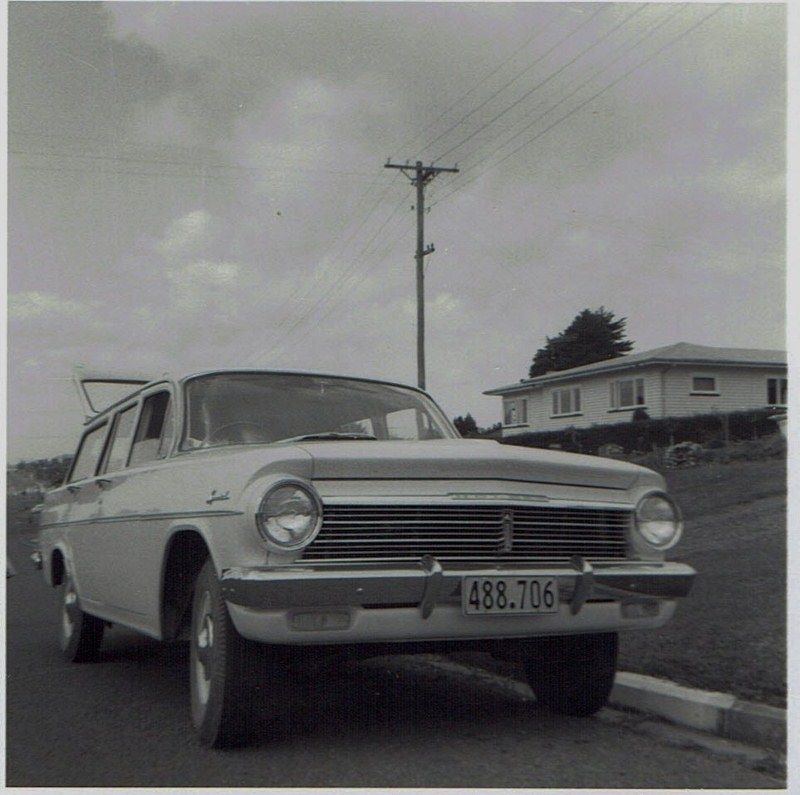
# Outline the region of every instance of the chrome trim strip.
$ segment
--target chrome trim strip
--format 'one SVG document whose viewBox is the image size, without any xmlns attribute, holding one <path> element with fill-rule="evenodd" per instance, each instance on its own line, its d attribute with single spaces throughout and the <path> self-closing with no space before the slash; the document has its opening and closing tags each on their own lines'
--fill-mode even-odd
<svg viewBox="0 0 800 795">
<path fill-rule="evenodd" d="M 135 521 L 151 521 L 198 518 L 242 516 L 245 512 L 236 510 L 210 510 L 208 511 L 180 512 L 157 514 L 127 514 L 123 516 L 108 517 L 104 516 L 97 516 L 84 519 L 61 522 L 53 522 L 39 525 L 41 530 L 46 529 L 79 526 L 101 523 L 121 523 Z"/>
</svg>

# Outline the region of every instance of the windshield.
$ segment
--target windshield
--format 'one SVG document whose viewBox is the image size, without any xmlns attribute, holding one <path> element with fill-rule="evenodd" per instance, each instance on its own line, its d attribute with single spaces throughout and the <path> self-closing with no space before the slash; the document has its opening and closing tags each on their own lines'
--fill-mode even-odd
<svg viewBox="0 0 800 795">
<path fill-rule="evenodd" d="M 457 434 L 435 404 L 423 394 L 400 386 L 333 377 L 277 373 L 219 373 L 194 378 L 186 383 L 186 420 L 181 449 L 217 446 L 272 443 L 305 440 L 344 439 L 417 440 L 443 438 L 457 438 Z"/>
</svg>

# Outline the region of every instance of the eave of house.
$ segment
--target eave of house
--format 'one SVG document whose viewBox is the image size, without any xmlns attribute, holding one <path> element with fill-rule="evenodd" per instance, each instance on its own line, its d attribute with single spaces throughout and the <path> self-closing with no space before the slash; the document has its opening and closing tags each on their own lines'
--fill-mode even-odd
<svg viewBox="0 0 800 795">
<path fill-rule="evenodd" d="M 678 366 L 752 368 L 768 369 L 787 368 L 785 357 L 783 361 L 745 358 L 735 359 L 730 357 L 730 349 L 724 349 L 727 355 L 723 357 L 715 357 L 711 355 L 679 356 L 668 354 L 681 348 L 702 348 L 702 346 L 690 346 L 684 343 L 655 351 L 630 355 L 556 372 L 552 372 L 513 384 L 484 391 L 483 395 L 502 396 L 531 391 L 539 387 L 554 383 L 573 380 L 577 378 L 622 371 L 630 371 L 653 366 L 673 367 Z M 764 351 L 766 355 L 780 353 Z M 706 348 L 711 353 L 714 348 Z M 743 350 L 743 354 L 749 353 Z"/>
</svg>

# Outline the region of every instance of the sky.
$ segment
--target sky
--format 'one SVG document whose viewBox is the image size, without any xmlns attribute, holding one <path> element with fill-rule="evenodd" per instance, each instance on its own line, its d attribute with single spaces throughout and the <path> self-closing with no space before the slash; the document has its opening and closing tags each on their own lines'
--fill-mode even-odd
<svg viewBox="0 0 800 795">
<path fill-rule="evenodd" d="M 501 401 L 482 392 L 526 377 L 534 353 L 584 309 L 604 308 L 627 320 L 626 334 L 638 352 L 682 341 L 711 346 L 784 349 L 786 273 L 786 10 L 778 4 L 136 2 L 88 3 L 13 2 L 8 5 L 7 390 L 7 455 L 9 463 L 73 452 L 84 417 L 70 376 L 75 365 L 158 375 L 219 367 L 256 367 L 341 373 L 416 384 L 415 190 L 407 173 L 384 165 L 417 162 L 444 168 L 425 188 L 425 243 L 436 247 L 425 259 L 427 388 L 450 417 L 471 413 L 482 428 L 501 420 Z"/>
</svg>

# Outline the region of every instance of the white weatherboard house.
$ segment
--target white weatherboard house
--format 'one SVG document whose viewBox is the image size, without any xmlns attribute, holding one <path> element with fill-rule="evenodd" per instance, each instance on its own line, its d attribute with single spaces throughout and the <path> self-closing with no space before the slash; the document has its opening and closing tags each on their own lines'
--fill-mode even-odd
<svg viewBox="0 0 800 795">
<path fill-rule="evenodd" d="M 785 351 L 711 347 L 685 343 L 677 344 L 539 376 L 487 391 L 483 394 L 501 396 L 503 400 L 503 437 L 530 432 L 557 431 L 572 427 L 579 428 L 629 421 L 637 408 L 643 408 L 651 419 L 743 411 L 772 406 L 785 407 L 787 402 L 787 356 Z"/>
</svg>

